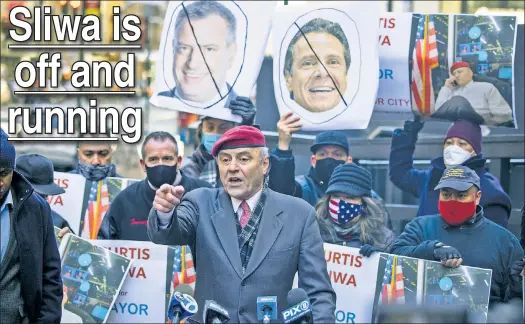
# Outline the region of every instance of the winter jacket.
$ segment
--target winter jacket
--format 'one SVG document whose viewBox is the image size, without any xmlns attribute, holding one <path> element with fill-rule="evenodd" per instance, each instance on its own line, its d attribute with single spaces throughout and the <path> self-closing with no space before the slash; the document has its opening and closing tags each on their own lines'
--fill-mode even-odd
<svg viewBox="0 0 525 324">
<path fill-rule="evenodd" d="M 24 303 L 23 307 L 28 316 L 31 323 L 60 323 L 63 294 L 61 274 L 61 263 L 57 243 L 55 237 L 50 207 L 48 203 L 34 192 L 30 183 L 15 170 L 13 174 L 11 188 L 14 192 L 15 199 L 11 219 L 18 246 L 20 267 L 20 278 Z"/>
<path fill-rule="evenodd" d="M 135 183 L 126 188 L 115 197 L 103 221 L 98 234 L 98 239 L 116 240 L 150 241 L 147 232 L 147 221 L 149 213 L 152 207 L 155 196 L 155 191 L 150 186 L 146 179 Z M 181 170 L 181 179 L 179 184 L 184 188 L 186 194 L 195 189 L 202 187 L 212 187 L 208 182 L 186 176 Z"/>
<path fill-rule="evenodd" d="M 181 169 L 187 176 L 206 181 L 210 183 L 215 183 L 215 187 L 218 188 L 223 187 L 218 170 L 217 164 L 215 160 L 211 154 L 207 151 L 201 143 L 197 149 L 189 158 L 185 160 Z"/>
<path fill-rule="evenodd" d="M 269 185 L 272 190 L 289 195 L 304 199 L 313 206 L 324 196 L 329 184 L 319 180 L 316 173 L 315 168 L 311 167 L 307 175 L 301 175 L 294 178 L 295 170 L 295 166 L 294 157 L 291 149 L 286 151 L 275 148 L 272 152 L 270 157 L 271 165 L 269 179 Z M 382 203 L 382 199 L 376 192 L 372 190 L 372 197 Z"/>
<path fill-rule="evenodd" d="M 434 190 L 446 168 L 442 157 L 435 158 L 431 162 L 431 166 L 425 170 L 415 169 L 413 163 L 413 156 L 417 139 L 417 135 L 405 131 L 397 128 L 393 135 L 392 140 L 389 162 L 389 173 L 390 179 L 398 188 L 410 193 L 419 199 L 419 206 L 417 216 L 437 214 L 438 210 L 439 191 Z M 480 205 L 483 206 L 485 217 L 506 228 L 511 210 L 511 202 L 509 197 L 504 191 L 496 177 L 488 172 L 485 167 L 486 160 L 481 153 L 464 162 L 463 165 L 468 167 L 475 171 L 480 178 L 481 189 L 482 193 Z"/>
<path fill-rule="evenodd" d="M 403 232 L 392 245 L 390 253 L 416 258 L 437 261 L 434 256 L 434 247 L 436 243 L 441 242 L 457 249 L 463 258 L 462 265 L 487 269 L 492 269 L 492 280 L 490 292 L 490 302 L 505 302 L 512 298 L 522 296 L 521 283 L 514 284 L 509 277 L 509 270 L 512 264 L 523 258 L 524 252 L 515 236 L 506 229 L 484 217 L 483 207 L 478 206 L 475 223 L 466 223 L 460 226 L 451 226 L 446 223 L 439 214 L 421 217 L 417 217 L 407 224 Z"/>
</svg>

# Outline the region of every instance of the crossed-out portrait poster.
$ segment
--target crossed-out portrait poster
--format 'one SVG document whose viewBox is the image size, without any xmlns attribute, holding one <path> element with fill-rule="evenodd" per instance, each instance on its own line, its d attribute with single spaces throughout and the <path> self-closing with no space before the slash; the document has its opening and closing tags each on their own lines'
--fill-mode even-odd
<svg viewBox="0 0 525 324">
<path fill-rule="evenodd" d="M 409 119 L 414 114 L 437 119 L 453 121 L 460 119 L 468 119 L 476 123 L 490 126 L 515 127 L 514 60 L 517 31 L 517 21 L 515 16 L 490 16 L 405 13 L 383 13 L 379 21 L 380 30 L 379 38 L 380 81 L 373 119 Z"/>
<path fill-rule="evenodd" d="M 155 106 L 237 122 L 241 122 L 241 117 L 232 114 L 229 108 L 230 101 L 239 96 L 249 97 L 258 76 L 264 56 L 271 25 L 271 17 L 277 1 L 250 2 L 246 1 L 171 1 L 166 12 L 159 51 L 161 60 L 157 63 L 155 78 L 155 92 L 150 101 Z"/>
<path fill-rule="evenodd" d="M 376 2 L 324 2 L 315 4 L 311 3 L 301 6 L 284 6 L 277 9 L 272 26 L 273 66 L 274 92 L 280 115 L 291 111 L 302 118 L 303 130 L 344 129 L 365 129 L 368 125 L 373 109 L 379 82 L 378 36 L 379 6 Z"/>
</svg>

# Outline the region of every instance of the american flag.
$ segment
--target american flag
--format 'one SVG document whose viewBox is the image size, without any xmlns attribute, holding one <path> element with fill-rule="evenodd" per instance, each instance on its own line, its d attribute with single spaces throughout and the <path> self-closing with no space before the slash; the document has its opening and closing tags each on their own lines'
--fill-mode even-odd
<svg viewBox="0 0 525 324">
<path fill-rule="evenodd" d="M 416 40 L 413 52 L 412 73 L 411 89 L 412 97 L 412 101 L 416 106 L 419 112 L 424 115 L 428 116 L 432 113 L 435 104 L 434 91 L 432 84 L 432 69 L 439 66 L 437 45 L 436 40 L 436 31 L 435 29 L 433 15 L 421 15 L 419 19 L 418 27 L 416 36 Z"/>
<path fill-rule="evenodd" d="M 383 279 L 382 288 L 380 295 L 379 302 L 381 304 L 405 304 L 404 287 L 404 280 L 401 262 L 398 263 L 398 256 L 393 255 L 389 255 L 387 261 L 385 268 Z"/>
<path fill-rule="evenodd" d="M 346 223 L 351 220 L 355 217 L 359 215 L 361 211 L 358 207 L 359 205 L 348 203 L 343 200 L 338 200 L 330 199 L 328 208 L 331 216 L 334 222 Z"/>
<path fill-rule="evenodd" d="M 179 284 L 185 284 L 190 285 L 194 290 L 195 286 L 196 277 L 191 250 L 188 246 L 175 246 L 175 253 L 172 276 L 173 275 L 171 294 Z"/>
<path fill-rule="evenodd" d="M 83 227 L 81 237 L 91 239 L 96 239 L 103 219 L 109 207 L 109 199 L 106 179 L 92 182 L 91 188 L 88 201 L 88 205 L 84 219 Z"/>
</svg>

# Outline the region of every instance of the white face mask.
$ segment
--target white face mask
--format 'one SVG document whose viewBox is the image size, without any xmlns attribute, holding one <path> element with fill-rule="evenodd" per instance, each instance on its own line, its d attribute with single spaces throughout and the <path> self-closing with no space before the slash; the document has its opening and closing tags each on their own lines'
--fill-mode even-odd
<svg viewBox="0 0 525 324">
<path fill-rule="evenodd" d="M 460 165 L 467 160 L 472 156 L 471 152 L 467 151 L 456 145 L 450 145 L 452 146 L 447 146 L 444 150 L 443 156 L 444 158 L 444 162 L 447 167 Z"/>
</svg>

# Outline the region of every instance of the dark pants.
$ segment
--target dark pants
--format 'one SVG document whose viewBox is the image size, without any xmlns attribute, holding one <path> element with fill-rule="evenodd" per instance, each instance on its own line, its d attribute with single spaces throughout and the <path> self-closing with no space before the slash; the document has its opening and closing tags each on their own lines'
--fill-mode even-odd
<svg viewBox="0 0 525 324">
<path fill-rule="evenodd" d="M 447 120 L 454 121 L 461 119 L 465 119 L 480 125 L 485 123 L 484 118 L 482 117 L 476 112 L 467 99 L 461 96 L 454 96 L 444 103 L 443 103 L 441 107 L 436 107 L 439 109 L 431 117 Z"/>
</svg>

